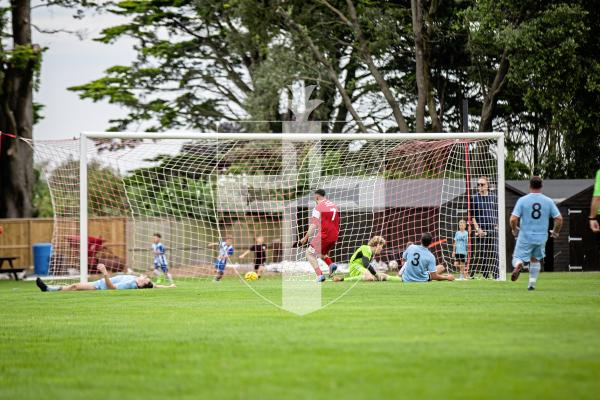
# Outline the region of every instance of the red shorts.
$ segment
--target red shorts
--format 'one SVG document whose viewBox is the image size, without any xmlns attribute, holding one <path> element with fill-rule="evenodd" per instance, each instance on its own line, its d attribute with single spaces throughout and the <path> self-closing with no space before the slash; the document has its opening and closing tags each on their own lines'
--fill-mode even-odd
<svg viewBox="0 0 600 400">
<path fill-rule="evenodd" d="M 327 255 L 332 248 L 333 248 L 337 241 L 337 237 L 331 238 L 324 237 L 319 234 L 313 238 L 309 244 L 309 245 L 314 251 L 314 255 Z"/>
</svg>

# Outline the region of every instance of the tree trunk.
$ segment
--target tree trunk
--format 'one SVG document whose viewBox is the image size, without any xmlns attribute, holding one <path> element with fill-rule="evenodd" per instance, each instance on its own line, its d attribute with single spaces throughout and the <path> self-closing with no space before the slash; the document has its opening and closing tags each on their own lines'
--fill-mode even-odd
<svg viewBox="0 0 600 400">
<path fill-rule="evenodd" d="M 539 142 L 539 125 L 538 127 L 536 123 L 536 126 L 533 132 L 533 173 L 534 175 L 538 175 L 540 173 L 539 168 L 539 148 L 538 150 Z"/>
<path fill-rule="evenodd" d="M 425 55 L 424 46 L 422 8 L 421 0 L 411 0 L 412 24 L 415 42 L 416 79 L 418 95 L 415 118 L 416 130 L 417 133 L 424 132 L 425 128 L 425 123 L 424 119 L 425 115 L 425 107 L 427 99 L 427 88 L 424 71 L 425 64 L 424 59 Z"/>
<path fill-rule="evenodd" d="M 429 115 L 431 119 L 431 128 L 432 132 L 442 132 L 443 128 L 441 119 L 443 111 L 442 101 L 442 97 L 440 94 L 440 114 L 438 115 L 434 93 L 434 86 L 431 82 L 430 64 L 431 58 L 431 49 L 429 45 L 433 32 L 432 32 L 434 24 L 433 18 L 435 17 L 439 6 L 438 0 L 432 0 L 424 19 L 422 15 L 422 24 L 425 23 L 425 26 L 421 25 L 421 32 L 426 32 L 426 36 L 422 40 L 424 58 L 422 63 L 423 67 L 423 71 L 424 85 L 427 91 L 427 107 Z"/>
<path fill-rule="evenodd" d="M 306 31 L 306 27 L 300 25 L 294 21 L 283 11 L 283 10 L 278 9 L 278 13 L 289 27 L 298 33 L 308 46 L 317 60 L 326 68 L 326 71 L 330 79 L 335 85 L 339 92 L 346 107 L 357 124 L 360 131 L 366 133 L 367 129 L 354 107 L 350 96 L 341 82 L 335 70 L 328 59 L 325 58 L 319 49 L 312 40 Z"/>
<path fill-rule="evenodd" d="M 321 132 L 324 133 L 329 133 L 333 127 L 332 117 L 335 111 L 336 89 L 335 85 L 322 84 L 317 86 L 317 90 L 314 95 L 316 99 L 322 99 L 324 103 L 311 114 L 313 120 L 323 121 Z M 342 50 L 339 49 L 328 56 L 333 66 L 338 65 L 342 56 Z M 317 84 L 320 82 L 310 82 L 310 84 Z"/>
<path fill-rule="evenodd" d="M 359 43 L 359 49 L 363 59 L 377 84 L 380 88 L 384 97 L 391 109 L 400 132 L 408 132 L 409 130 L 407 122 L 403 115 L 398 102 L 395 98 L 388 84 L 380 71 L 377 67 L 370 52 L 367 41 L 361 29 L 356 10 L 352 1 L 351 0 L 347 0 L 347 5 L 349 10 L 351 22 L 350 25 L 354 30 Z"/>
<path fill-rule="evenodd" d="M 433 93 L 433 87 L 431 84 L 431 80 L 428 63 L 425 63 L 425 85 L 428 89 L 427 94 L 427 99 L 429 115 L 431 119 L 431 128 L 432 132 L 443 132 L 442 122 L 438 114 L 436 105 L 435 101 L 435 97 Z M 442 107 L 440 107 L 440 116 L 442 112 Z"/>
<path fill-rule="evenodd" d="M 488 132 L 492 130 L 492 123 L 497 99 L 506 84 L 506 78 L 509 68 L 508 53 L 505 49 L 500 60 L 499 66 L 494 79 L 484 98 L 479 127 L 479 132 Z"/>
<path fill-rule="evenodd" d="M 12 16 L 12 29 L 14 48 L 19 50 L 19 61 L 23 61 L 22 57 L 27 57 L 23 63 L 14 61 L 2 65 L 4 76 L 0 98 L 0 131 L 16 134 L 19 138 L 32 139 L 33 115 L 33 77 L 34 71 L 39 61 L 39 48 L 32 46 L 31 39 L 30 0 L 11 0 Z M 0 217 L 7 218 L 31 217 L 33 213 L 32 196 L 34 178 L 33 171 L 33 155 L 31 147 L 23 141 L 4 136 L 1 142 L 0 161 Z"/>
<path fill-rule="evenodd" d="M 356 83 L 355 79 L 358 66 L 352 55 L 346 68 L 346 76 L 344 84 L 345 89 L 351 97 L 355 89 Z M 346 121 L 348 116 L 348 110 L 344 102 L 341 102 L 339 106 L 335 115 L 335 122 L 333 128 L 333 133 L 341 133 L 346 125 Z"/>
</svg>

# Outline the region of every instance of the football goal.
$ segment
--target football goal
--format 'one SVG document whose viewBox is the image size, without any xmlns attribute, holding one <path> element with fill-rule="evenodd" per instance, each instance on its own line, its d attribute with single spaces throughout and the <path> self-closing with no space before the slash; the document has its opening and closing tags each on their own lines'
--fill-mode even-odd
<svg viewBox="0 0 600 400">
<path fill-rule="evenodd" d="M 409 243 L 419 242 L 422 233 L 431 232 L 434 241 L 431 251 L 450 271 L 457 271 L 454 241 L 461 219 L 465 222 L 467 241 L 463 262 L 470 277 L 505 279 L 504 143 L 502 133 L 364 134 L 160 133 L 88 132 L 73 140 L 32 142 L 36 163 L 44 171 L 53 202 L 54 224 L 51 272 L 54 276 L 86 281 L 101 262 L 114 272 L 131 271 L 154 274 L 156 242 L 162 243 L 168 269 L 175 279 L 213 277 L 221 242 L 227 238 L 234 251 L 227 255 L 225 275 L 243 274 L 254 269 L 256 263 L 264 264 L 265 274 L 280 274 L 291 279 L 314 280 L 314 273 L 306 261 L 304 247 L 293 246 L 307 231 L 317 189 L 324 189 L 327 198 L 337 205 L 340 215 L 340 236 L 330 255 L 343 273 L 353 251 L 375 235 L 382 235 L 388 243 L 377 261 L 377 267 L 395 274 L 402 261 L 402 253 Z"/>
</svg>

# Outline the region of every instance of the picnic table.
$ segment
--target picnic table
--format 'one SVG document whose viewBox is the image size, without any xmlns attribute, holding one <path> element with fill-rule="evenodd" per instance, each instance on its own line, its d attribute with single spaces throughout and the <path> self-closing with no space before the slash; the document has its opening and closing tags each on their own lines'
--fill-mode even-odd
<svg viewBox="0 0 600 400">
<path fill-rule="evenodd" d="M 15 280 L 19 280 L 17 273 L 23 272 L 25 270 L 22 268 L 14 268 L 13 261 L 19 258 L 20 257 L 0 257 L 0 273 L 8 273 L 8 274 L 12 273 L 15 279 Z M 9 266 L 9 268 L 3 268 L 4 262 L 7 261 Z"/>
</svg>

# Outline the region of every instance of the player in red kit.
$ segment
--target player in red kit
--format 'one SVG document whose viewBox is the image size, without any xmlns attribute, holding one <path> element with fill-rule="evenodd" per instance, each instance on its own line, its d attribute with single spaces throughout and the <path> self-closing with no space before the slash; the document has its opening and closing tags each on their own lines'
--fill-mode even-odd
<svg viewBox="0 0 600 400">
<path fill-rule="evenodd" d="M 335 244 L 338 238 L 339 232 L 339 222 L 340 220 L 339 211 L 336 205 L 325 197 L 325 190 L 319 189 L 314 192 L 315 200 L 317 204 L 313 210 L 308 231 L 300 241 L 300 244 L 305 244 L 312 235 L 318 230 L 317 234 L 312 239 L 306 252 L 307 259 L 316 272 L 318 282 L 323 282 L 325 278 L 318 264 L 317 257 L 320 257 L 329 266 L 329 274 L 331 277 L 338 267 L 332 261 L 328 254 Z"/>
</svg>

